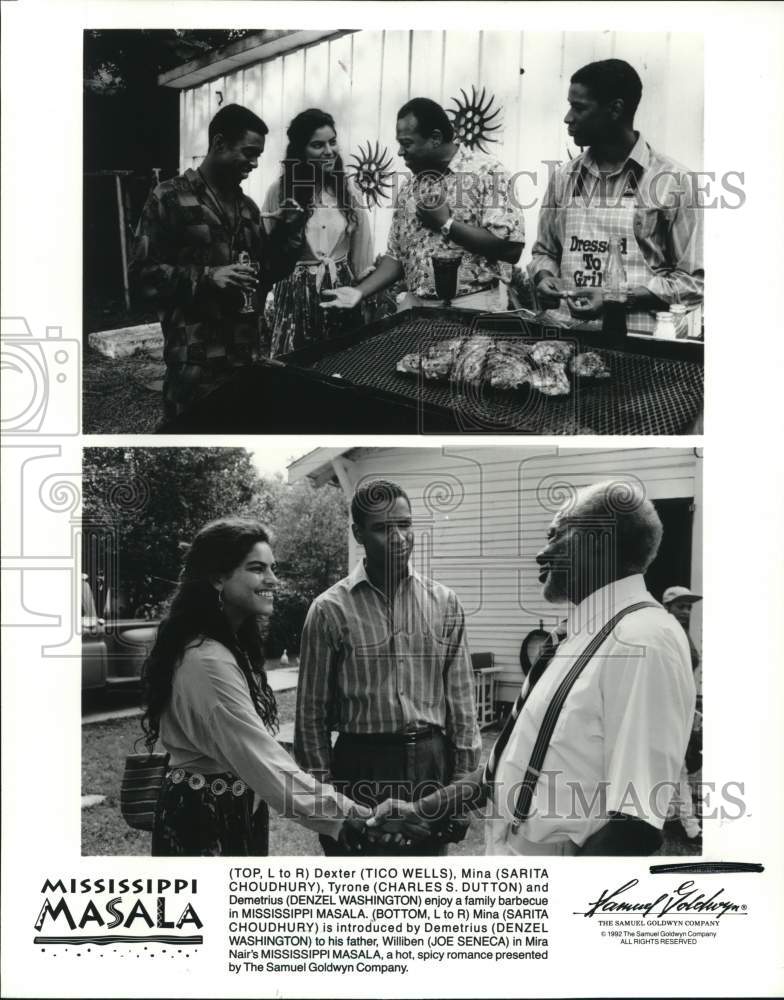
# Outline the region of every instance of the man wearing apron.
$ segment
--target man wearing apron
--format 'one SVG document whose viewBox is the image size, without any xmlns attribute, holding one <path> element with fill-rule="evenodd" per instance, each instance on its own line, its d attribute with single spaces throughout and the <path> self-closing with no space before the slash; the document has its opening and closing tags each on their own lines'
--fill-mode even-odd
<svg viewBox="0 0 784 1000">
<path fill-rule="evenodd" d="M 554 322 L 601 322 L 610 239 L 618 239 L 628 284 L 627 329 L 631 332 L 653 333 L 656 312 L 677 303 L 692 307 L 700 305 L 703 297 L 702 210 L 698 207 L 695 175 L 653 149 L 633 125 L 643 86 L 636 71 L 623 60 L 612 59 L 588 64 L 572 76 L 568 96 L 569 110 L 564 120 L 572 141 L 586 151 L 555 169 L 550 178 L 529 266 L 539 304 Z"/>
</svg>

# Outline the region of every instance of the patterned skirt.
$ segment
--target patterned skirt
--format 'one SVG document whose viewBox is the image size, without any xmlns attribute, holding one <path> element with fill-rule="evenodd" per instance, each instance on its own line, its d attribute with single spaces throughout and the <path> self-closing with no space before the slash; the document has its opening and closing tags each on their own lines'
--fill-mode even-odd
<svg viewBox="0 0 784 1000">
<path fill-rule="evenodd" d="M 288 353 L 318 342 L 342 335 L 362 323 L 361 307 L 350 310 L 321 308 L 320 291 L 353 285 L 353 275 L 347 261 L 343 260 L 335 263 L 336 280 L 332 280 L 328 269 L 324 271 L 320 290 L 318 286 L 318 265 L 298 264 L 290 276 L 276 283 L 273 291 L 272 314 L 268 321 L 272 331 L 272 343 L 271 356 Z"/>
<path fill-rule="evenodd" d="M 269 814 L 267 804 L 262 801 L 254 813 L 254 792 L 231 774 L 208 774 L 204 784 L 189 778 L 180 768 L 167 773 L 156 807 L 151 852 L 152 856 L 267 856 L 269 848 Z"/>
</svg>

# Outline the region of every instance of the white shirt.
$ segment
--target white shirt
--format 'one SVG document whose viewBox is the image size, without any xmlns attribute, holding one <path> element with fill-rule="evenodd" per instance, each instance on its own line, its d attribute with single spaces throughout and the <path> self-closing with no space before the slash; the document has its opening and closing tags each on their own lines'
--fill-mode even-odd
<svg viewBox="0 0 784 1000">
<path fill-rule="evenodd" d="M 607 822 L 607 812 L 615 811 L 637 817 L 661 829 L 679 776 L 691 728 L 695 704 L 695 690 L 687 639 L 678 622 L 661 607 L 639 609 L 625 617 L 594 654 L 567 696 L 554 731 L 533 797 L 530 816 L 514 835 L 510 828 L 517 794 L 546 711 L 561 681 L 599 630 L 619 610 L 641 601 L 653 601 L 640 575 L 632 575 L 595 591 L 572 610 L 567 621 L 567 634 L 525 704 L 496 769 L 496 790 L 486 825 L 486 854 L 571 854 Z"/>
<path fill-rule="evenodd" d="M 317 264 L 322 261 L 336 262 L 348 258 L 354 277 L 359 278 L 365 270 L 374 263 L 373 240 L 369 212 L 353 185 L 349 184 L 349 194 L 356 217 L 356 224 L 350 228 L 345 216 L 338 206 L 337 196 L 326 188 L 321 189 L 319 197 L 320 204 L 313 207 L 305 226 L 305 239 L 300 259 L 302 263 Z M 281 193 L 281 182 L 278 178 L 268 189 L 262 208 L 264 213 L 272 213 L 280 207 Z M 273 220 L 266 219 L 262 221 L 267 232 L 271 232 L 275 224 Z"/>
</svg>

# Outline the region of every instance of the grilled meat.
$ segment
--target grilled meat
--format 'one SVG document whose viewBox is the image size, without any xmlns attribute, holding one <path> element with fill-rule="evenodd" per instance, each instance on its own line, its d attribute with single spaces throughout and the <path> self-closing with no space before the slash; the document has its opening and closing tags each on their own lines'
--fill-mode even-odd
<svg viewBox="0 0 784 1000">
<path fill-rule="evenodd" d="M 570 394 L 570 387 L 564 363 L 552 362 L 532 371 L 531 384 L 543 394 L 551 396 Z"/>
<path fill-rule="evenodd" d="M 602 357 L 594 352 L 584 352 L 572 358 L 570 364 L 570 369 L 573 374 L 582 378 L 608 378 L 610 375 L 610 371 Z"/>
<path fill-rule="evenodd" d="M 397 362 L 396 371 L 407 374 L 415 374 L 419 371 L 421 363 L 421 355 L 417 353 L 411 353 L 406 355 Z"/>
<path fill-rule="evenodd" d="M 566 366 L 571 359 L 570 370 L 583 377 L 606 377 L 609 373 L 601 358 L 591 352 L 572 358 L 573 346 L 556 340 L 539 341 L 530 348 L 520 340 L 500 340 L 494 343 L 490 336 L 475 335 L 466 340 L 455 338 L 433 344 L 421 354 L 407 354 L 397 362 L 397 370 L 404 373 L 417 373 L 421 367 L 426 379 L 434 381 L 457 381 L 478 383 L 484 378 L 494 388 L 511 390 L 529 384 L 545 395 L 566 395 L 571 391 Z"/>
<path fill-rule="evenodd" d="M 458 337 L 431 345 L 422 356 L 422 369 L 426 379 L 438 381 L 448 381 L 463 341 Z"/>
<path fill-rule="evenodd" d="M 533 371 L 529 358 L 529 351 L 522 342 L 508 341 L 499 341 L 488 355 L 486 363 L 485 376 L 493 388 L 502 389 L 514 389 L 531 382 Z"/>
<path fill-rule="evenodd" d="M 452 380 L 477 383 L 481 381 L 485 360 L 492 345 L 492 341 L 490 337 L 482 335 L 477 335 L 470 337 L 457 356 L 451 375 Z"/>
<path fill-rule="evenodd" d="M 531 358 L 536 364 L 545 365 L 552 362 L 562 364 L 568 361 L 573 352 L 573 345 L 555 340 L 538 341 L 533 347 L 531 351 Z"/>
</svg>

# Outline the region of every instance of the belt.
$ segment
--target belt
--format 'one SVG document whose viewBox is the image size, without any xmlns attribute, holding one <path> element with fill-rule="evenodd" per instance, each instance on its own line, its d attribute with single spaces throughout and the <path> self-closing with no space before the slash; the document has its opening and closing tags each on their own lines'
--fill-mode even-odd
<svg viewBox="0 0 784 1000">
<path fill-rule="evenodd" d="M 433 736 L 433 735 L 442 733 L 442 728 L 432 725 L 422 728 L 393 733 L 361 733 L 341 732 L 340 737 L 354 743 L 380 745 L 408 745 Z"/>
<path fill-rule="evenodd" d="M 233 796 L 240 797 L 245 794 L 249 787 L 244 781 L 229 773 L 205 775 L 197 772 L 189 772 L 182 768 L 177 768 L 169 771 L 168 778 L 175 785 L 186 782 L 193 791 L 198 791 L 206 787 L 216 796 L 220 796 L 230 791 Z"/>
<path fill-rule="evenodd" d="M 328 256 L 325 256 L 313 261 L 298 261 L 295 267 L 308 270 L 309 273 L 316 276 L 316 290 L 320 291 L 325 275 L 329 273 L 332 285 L 335 287 L 338 279 L 336 265 L 347 262 L 347 258 L 343 257 L 335 259 Z"/>
</svg>

